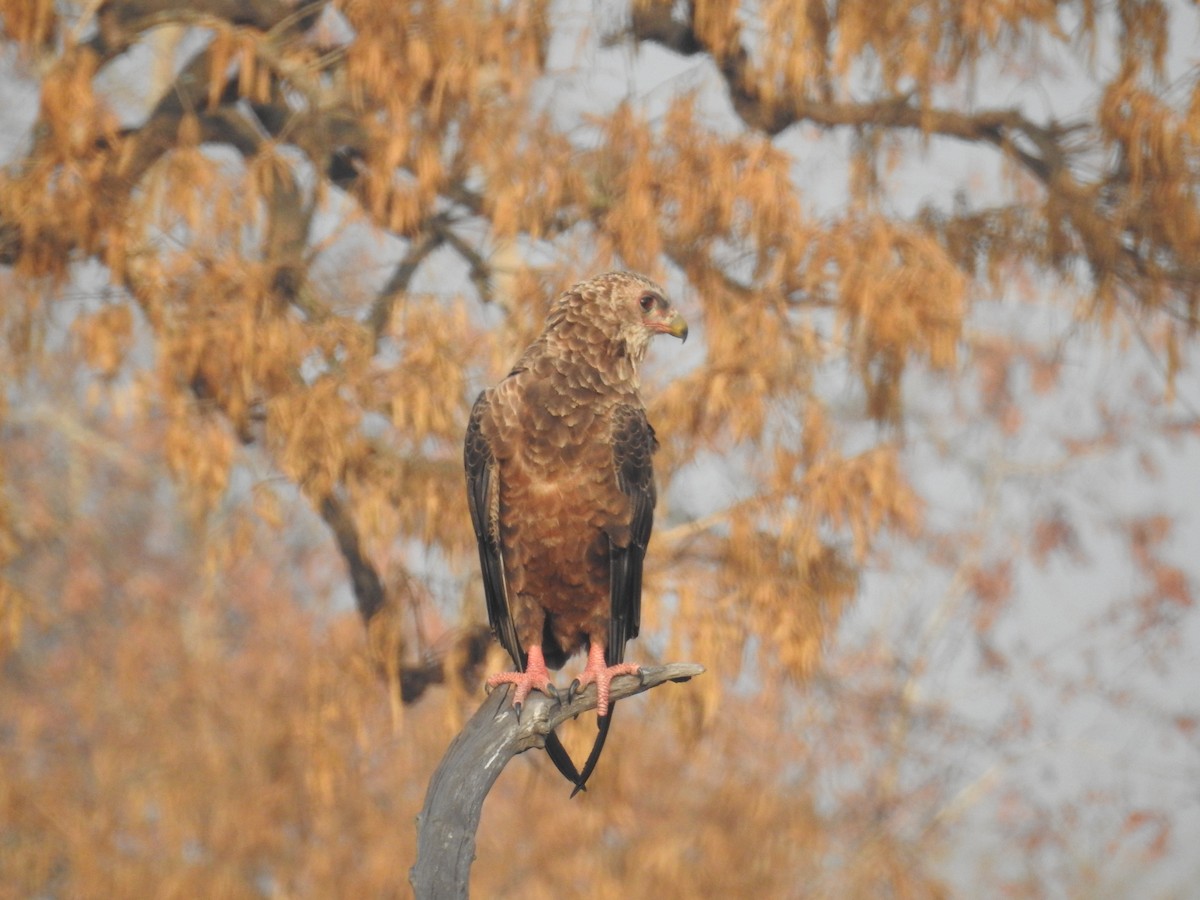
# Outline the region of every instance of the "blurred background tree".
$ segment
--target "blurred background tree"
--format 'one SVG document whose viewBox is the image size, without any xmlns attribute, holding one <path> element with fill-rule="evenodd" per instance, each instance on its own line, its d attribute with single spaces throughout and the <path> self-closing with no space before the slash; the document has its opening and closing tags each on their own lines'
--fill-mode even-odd
<svg viewBox="0 0 1200 900">
<path fill-rule="evenodd" d="M 475 700 L 488 639 L 459 462 L 467 406 L 539 329 L 549 298 L 578 278 L 623 266 L 660 278 L 695 325 L 685 353 L 652 358 L 644 391 L 661 441 L 659 522 L 648 559 L 646 621 L 632 658 L 700 660 L 712 676 L 630 705 L 588 797 L 573 802 L 541 758 L 509 771 L 486 809 L 474 882 L 479 896 L 939 896 L 961 890 L 1018 895 L 1184 895 L 1197 874 L 1200 711 L 1195 704 L 1198 384 L 1192 371 L 1200 278 L 1200 89 L 1195 8 L 1168 2 L 635 2 L 631 3 L 143 0 L 84 3 L 2 0 L 0 234 L 0 770 L 0 881 L 16 896 L 405 895 L 414 815 L 433 765 Z M 590 721 L 565 740 L 580 754 Z"/>
</svg>

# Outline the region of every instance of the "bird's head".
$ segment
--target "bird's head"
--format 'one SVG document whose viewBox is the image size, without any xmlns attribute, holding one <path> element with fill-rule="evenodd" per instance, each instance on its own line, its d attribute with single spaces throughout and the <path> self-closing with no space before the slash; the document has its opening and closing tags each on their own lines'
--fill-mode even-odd
<svg viewBox="0 0 1200 900">
<path fill-rule="evenodd" d="M 688 327 L 683 317 L 667 298 L 662 288 L 646 277 L 628 272 L 610 272 L 575 286 L 569 292 L 582 300 L 594 321 L 611 337 L 623 341 L 633 359 L 637 361 L 643 357 L 651 339 L 658 334 L 669 334 L 686 342 Z"/>
</svg>

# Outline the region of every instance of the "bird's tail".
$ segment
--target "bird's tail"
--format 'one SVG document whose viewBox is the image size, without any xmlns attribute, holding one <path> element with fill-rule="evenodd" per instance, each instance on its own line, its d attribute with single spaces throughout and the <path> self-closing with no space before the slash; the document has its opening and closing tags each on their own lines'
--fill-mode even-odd
<svg viewBox="0 0 1200 900">
<path fill-rule="evenodd" d="M 582 771 L 575 781 L 575 788 L 572 792 L 571 798 L 581 791 L 586 790 L 586 783 L 594 770 L 605 745 L 613 713 L 615 709 L 616 701 L 610 703 L 607 715 L 597 717 L 598 733 L 590 753 Z"/>
<path fill-rule="evenodd" d="M 545 750 L 559 772 L 576 787 L 571 796 L 582 788 L 581 779 L 586 780 L 578 771 L 571 758 L 555 732 L 551 731 L 545 738 Z"/>
</svg>

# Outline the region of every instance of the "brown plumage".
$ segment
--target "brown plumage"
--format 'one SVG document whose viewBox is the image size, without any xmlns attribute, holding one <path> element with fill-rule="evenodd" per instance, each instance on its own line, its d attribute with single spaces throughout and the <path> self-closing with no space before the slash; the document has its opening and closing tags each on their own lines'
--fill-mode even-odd
<svg viewBox="0 0 1200 900">
<path fill-rule="evenodd" d="M 512 682 L 517 710 L 532 689 L 557 696 L 547 670 L 560 668 L 577 650 L 588 650 L 587 663 L 576 684 L 597 683 L 600 733 L 581 773 L 553 733 L 547 738 L 547 750 L 559 770 L 581 790 L 592 772 L 606 738 L 612 711 L 608 698 L 611 677 L 637 672 L 637 666 L 623 663 L 625 643 L 639 633 L 642 563 L 652 526 L 655 492 L 651 457 L 657 445 L 640 397 L 637 369 L 654 334 L 666 333 L 686 340 L 687 325 L 654 282 L 630 272 L 604 274 L 570 288 L 552 304 L 545 328 L 501 383 L 480 395 L 470 415 L 464 454 L 470 511 L 477 536 L 490 624 L 520 671 L 490 676 L 489 687 Z"/>
</svg>

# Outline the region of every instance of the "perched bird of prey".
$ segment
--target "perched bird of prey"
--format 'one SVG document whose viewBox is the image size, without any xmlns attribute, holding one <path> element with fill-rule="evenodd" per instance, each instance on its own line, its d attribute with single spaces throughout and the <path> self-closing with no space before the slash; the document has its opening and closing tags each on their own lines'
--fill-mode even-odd
<svg viewBox="0 0 1200 900">
<path fill-rule="evenodd" d="M 560 771 L 581 791 L 600 756 L 611 720 L 610 682 L 616 675 L 637 673 L 639 667 L 624 662 L 625 643 L 639 632 L 643 561 L 651 531 L 656 496 L 652 460 L 657 443 L 639 394 L 638 368 L 654 335 L 668 334 L 686 341 L 688 325 L 653 281 L 632 273 L 615 271 L 575 285 L 553 302 L 542 334 L 525 350 L 508 376 L 477 399 L 469 420 L 464 453 L 469 505 L 478 543 L 490 625 L 520 671 L 490 676 L 487 685 L 514 684 L 517 711 L 533 689 L 557 697 L 548 669 L 558 669 L 577 651 L 586 650 L 587 662 L 570 690 L 597 684 L 599 734 L 581 773 L 553 733 L 545 748 Z"/>
</svg>

